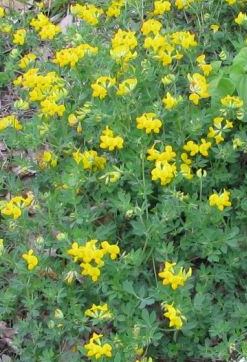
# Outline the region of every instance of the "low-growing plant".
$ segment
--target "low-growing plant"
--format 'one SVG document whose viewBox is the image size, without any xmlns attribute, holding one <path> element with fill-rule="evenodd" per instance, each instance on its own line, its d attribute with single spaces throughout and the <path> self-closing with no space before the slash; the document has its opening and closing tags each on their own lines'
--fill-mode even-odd
<svg viewBox="0 0 247 362">
<path fill-rule="evenodd" d="M 24 11 L 0 6 L 0 90 L 1 94 L 0 143 L 0 273 L 0 355 L 22 362 L 77 361 L 149 362 L 178 361 L 236 361 L 241 357 L 247 357 L 246 278 L 247 249 L 246 245 L 247 197 L 246 193 L 247 133 L 247 57 L 245 0 L 121 0 L 74 2 L 61 0 L 28 3 Z"/>
</svg>

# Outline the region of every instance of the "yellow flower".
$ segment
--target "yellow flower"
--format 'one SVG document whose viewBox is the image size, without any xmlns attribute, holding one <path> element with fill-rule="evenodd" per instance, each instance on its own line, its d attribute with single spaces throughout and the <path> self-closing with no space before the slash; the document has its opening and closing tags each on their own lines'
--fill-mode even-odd
<svg viewBox="0 0 247 362">
<path fill-rule="evenodd" d="M 22 257 L 27 263 L 28 269 L 29 270 L 31 270 L 35 268 L 38 264 L 38 259 L 34 254 L 33 256 L 33 251 L 31 248 L 28 252 L 23 254 Z"/>
<path fill-rule="evenodd" d="M 60 26 L 55 25 L 51 22 L 50 21 L 48 17 L 41 13 L 40 12 L 37 16 L 37 19 L 32 19 L 30 23 L 30 24 L 38 33 L 42 41 L 43 40 L 52 40 L 61 30 Z"/>
<path fill-rule="evenodd" d="M 241 25 L 247 21 L 247 17 L 246 13 L 243 13 L 241 11 L 235 19 L 235 23 L 238 23 L 236 24 Z"/>
<path fill-rule="evenodd" d="M 81 272 L 82 275 L 89 276 L 91 277 L 92 281 L 96 282 L 100 276 L 100 269 L 104 264 L 103 257 L 109 252 L 111 259 L 115 259 L 117 255 L 120 251 L 117 245 L 111 245 L 106 241 L 102 242 L 101 247 L 102 248 L 98 248 L 97 245 L 98 240 L 93 239 L 88 241 L 83 245 L 79 246 L 77 242 L 73 242 L 71 248 L 66 252 L 71 256 L 72 256 L 75 262 L 79 261 L 82 269 Z"/>
<path fill-rule="evenodd" d="M 177 264 L 175 263 L 165 262 L 165 265 L 163 271 L 159 273 L 159 277 L 163 279 L 163 285 L 171 285 L 172 289 L 174 290 L 178 288 L 179 286 L 183 286 L 187 280 L 192 274 L 192 270 L 190 267 L 187 274 L 183 268 L 180 268 L 179 272 L 176 274 L 173 267 Z"/>
<path fill-rule="evenodd" d="M 64 67 L 68 65 L 68 66 L 72 68 L 76 66 L 77 63 L 87 55 L 92 55 L 97 54 L 98 50 L 98 48 L 97 47 L 93 47 L 86 43 L 84 43 L 76 47 L 72 47 L 63 49 L 60 50 L 55 53 L 55 58 L 53 59 L 53 63 L 57 64 L 61 67 Z"/>
<path fill-rule="evenodd" d="M 108 125 L 102 132 L 100 139 L 101 143 L 100 144 L 100 148 L 105 149 L 109 149 L 109 151 L 112 151 L 116 149 L 122 149 L 124 141 L 122 137 L 118 136 L 114 136 L 114 134 L 112 130 L 108 128 Z"/>
<path fill-rule="evenodd" d="M 154 19 L 151 19 L 144 21 L 141 28 L 142 33 L 146 36 L 147 35 L 151 33 L 155 34 L 159 33 L 160 29 L 162 28 L 162 24 L 158 21 Z"/>
<path fill-rule="evenodd" d="M 106 158 L 102 156 L 98 156 L 98 155 L 97 151 L 92 150 L 86 151 L 82 153 L 79 150 L 73 153 L 73 157 L 77 164 L 82 163 L 84 169 L 87 170 L 92 170 L 94 171 L 104 169 L 106 162 Z"/>
<path fill-rule="evenodd" d="M 123 96 L 128 94 L 132 92 L 136 86 L 137 84 L 137 79 L 135 78 L 128 78 L 119 84 L 118 87 L 116 94 L 120 96 Z"/>
<path fill-rule="evenodd" d="M 161 185 L 166 185 L 170 183 L 172 181 L 176 174 L 176 165 L 174 164 L 170 164 L 166 161 L 167 162 L 163 162 L 157 161 L 155 167 L 151 172 L 152 178 L 153 181 L 160 180 Z"/>
<path fill-rule="evenodd" d="M 0 18 L 4 17 L 5 16 L 5 12 L 4 8 L 0 6 Z"/>
<path fill-rule="evenodd" d="M 109 88 L 115 85 L 117 79 L 106 76 L 101 76 L 92 84 L 91 85 L 93 92 L 92 96 L 97 98 L 103 99 L 107 96 Z"/>
<path fill-rule="evenodd" d="M 30 191 L 28 194 L 27 192 L 27 197 L 25 198 L 21 196 L 16 196 L 10 199 L 10 201 L 6 202 L 5 201 L 1 207 L 0 205 L 0 210 L 2 214 L 8 216 L 12 216 L 14 220 L 20 217 L 22 213 L 21 209 L 30 205 L 32 202 L 34 198 L 32 193 Z"/>
<path fill-rule="evenodd" d="M 93 304 L 90 308 L 85 311 L 85 316 L 97 319 L 108 319 L 112 317 L 112 316 L 111 312 L 110 312 L 107 304 L 99 305 L 97 305 Z"/>
<path fill-rule="evenodd" d="M 22 126 L 18 120 L 14 115 L 10 115 L 2 118 L 0 118 L 0 132 L 5 129 L 9 127 L 11 127 L 17 130 L 21 130 L 22 128 Z"/>
<path fill-rule="evenodd" d="M 166 12 L 169 12 L 171 8 L 171 3 L 170 1 L 160 0 L 156 0 L 154 3 L 154 9 L 153 14 L 156 15 L 162 15 Z"/>
<path fill-rule="evenodd" d="M 226 107 L 230 108 L 235 109 L 243 107 L 243 101 L 240 97 L 236 96 L 232 96 L 228 95 L 223 98 L 221 98 L 221 104 Z"/>
<path fill-rule="evenodd" d="M 25 43 L 26 35 L 26 30 L 24 29 L 20 29 L 16 31 L 13 35 L 13 43 L 17 45 L 23 45 Z"/>
<path fill-rule="evenodd" d="M 228 5 L 233 5 L 238 1 L 236 0 L 224 0 L 226 1 Z"/>
<path fill-rule="evenodd" d="M 185 178 L 189 180 L 193 178 L 193 176 L 191 166 L 185 163 L 182 163 L 180 166 L 180 170 L 182 174 Z"/>
<path fill-rule="evenodd" d="M 201 55 L 196 58 L 196 63 L 197 61 L 198 65 L 203 72 L 205 76 L 207 76 L 211 73 L 212 69 L 212 68 L 211 64 L 206 64 L 205 59 L 205 55 L 203 54 Z"/>
<path fill-rule="evenodd" d="M 57 164 L 57 158 L 55 154 L 52 151 L 46 150 L 39 153 L 38 152 L 37 159 L 38 163 L 40 168 L 43 169 L 51 167 L 55 167 Z"/>
<path fill-rule="evenodd" d="M 155 147 L 153 147 L 147 150 L 148 155 L 147 160 L 152 161 L 160 162 L 162 164 L 174 160 L 176 154 L 173 150 L 172 146 L 169 145 L 168 144 L 162 152 L 160 152 L 153 148 Z"/>
<path fill-rule="evenodd" d="M 118 63 L 127 63 L 131 60 L 135 58 L 136 58 L 137 54 L 134 50 L 136 48 L 137 44 L 137 40 L 135 36 L 135 32 L 129 31 L 125 31 L 121 29 L 119 29 L 112 39 L 111 44 L 112 42 L 112 47 L 110 51 L 111 57 Z"/>
<path fill-rule="evenodd" d="M 109 242 L 108 241 L 104 241 L 101 243 L 101 247 L 104 254 L 110 254 L 111 259 L 114 260 L 115 260 L 120 252 L 120 251 L 119 247 L 115 244 L 109 244 Z"/>
<path fill-rule="evenodd" d="M 97 7 L 94 5 L 86 3 L 85 5 L 75 4 L 77 5 L 71 6 L 71 13 L 75 16 L 77 16 L 89 24 L 94 26 L 98 24 L 99 22 L 99 16 L 103 14 L 103 10 L 101 8 Z"/>
<path fill-rule="evenodd" d="M 108 8 L 106 12 L 107 17 L 117 17 L 119 16 L 121 12 L 121 8 L 125 5 L 125 1 L 127 0 L 113 0 Z"/>
<path fill-rule="evenodd" d="M 211 146 L 211 142 L 206 142 L 206 140 L 205 139 L 201 139 L 201 144 L 199 146 L 199 151 L 203 157 L 204 156 L 207 157 L 208 155 L 208 151 Z"/>
<path fill-rule="evenodd" d="M 112 357 L 112 349 L 111 345 L 107 343 L 103 344 L 101 344 L 101 340 L 100 340 L 103 336 L 104 335 L 99 335 L 95 333 L 93 333 L 93 335 L 90 339 L 88 343 L 84 345 L 84 347 L 87 351 L 87 356 L 90 357 L 94 357 L 97 359 L 98 359 L 105 356 L 105 357 L 109 358 Z"/>
<path fill-rule="evenodd" d="M 224 207 L 226 207 L 231 206 L 230 197 L 230 192 L 224 190 L 224 192 L 220 194 L 215 193 L 211 195 L 210 194 L 209 201 L 210 206 L 215 206 L 221 211 L 223 211 Z"/>
<path fill-rule="evenodd" d="M 193 141 L 188 141 L 184 146 L 183 148 L 185 151 L 190 153 L 190 156 L 195 156 L 199 151 L 199 146 Z"/>
<path fill-rule="evenodd" d="M 190 89 L 192 93 L 189 98 L 194 104 L 198 104 L 199 100 L 202 98 L 206 98 L 210 97 L 209 93 L 208 92 L 208 85 L 205 77 L 198 73 L 195 73 L 191 76 L 189 73 L 188 77 L 190 84 Z"/>
<path fill-rule="evenodd" d="M 29 53 L 27 54 L 21 58 L 21 59 L 18 64 L 21 69 L 23 69 L 27 68 L 27 66 L 37 58 L 35 54 L 31 53 Z"/>
<path fill-rule="evenodd" d="M 210 27 L 211 30 L 215 33 L 219 30 L 220 26 L 221 25 L 216 24 L 212 24 Z"/>
<path fill-rule="evenodd" d="M 175 308 L 173 305 L 174 304 L 164 304 L 163 308 L 164 308 L 165 311 L 164 316 L 169 319 L 169 327 L 173 327 L 180 330 L 183 325 L 183 319 L 185 319 L 180 310 Z"/>
<path fill-rule="evenodd" d="M 165 108 L 169 110 L 176 107 L 179 102 L 181 101 L 181 97 L 176 98 L 172 96 L 169 92 L 167 92 L 166 97 L 162 98 L 164 99 L 162 100 L 165 106 Z"/>
<path fill-rule="evenodd" d="M 159 133 L 160 129 L 162 126 L 162 122 L 158 119 L 156 114 L 154 113 L 145 113 L 141 116 L 136 118 L 137 126 L 138 129 L 145 129 L 145 132 L 148 134 L 152 132 L 157 133 Z"/>
</svg>

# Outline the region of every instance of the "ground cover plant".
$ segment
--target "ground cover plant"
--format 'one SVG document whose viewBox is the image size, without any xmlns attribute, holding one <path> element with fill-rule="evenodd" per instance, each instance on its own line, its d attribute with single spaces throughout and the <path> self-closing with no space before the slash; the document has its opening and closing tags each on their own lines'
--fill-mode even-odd
<svg viewBox="0 0 247 362">
<path fill-rule="evenodd" d="M 247 140 L 247 27 L 246 0 L 99 0 L 77 1 L 55 0 L 44 2 L 27 2 L 25 9 L 5 6 L 0 8 L 0 108 L 0 287 L 0 355 L 3 361 L 43 362 L 56 361 L 148 362 L 181 361 L 236 361 L 247 356 L 246 278 L 247 246 L 246 242 L 247 202 L 246 188 Z"/>
</svg>

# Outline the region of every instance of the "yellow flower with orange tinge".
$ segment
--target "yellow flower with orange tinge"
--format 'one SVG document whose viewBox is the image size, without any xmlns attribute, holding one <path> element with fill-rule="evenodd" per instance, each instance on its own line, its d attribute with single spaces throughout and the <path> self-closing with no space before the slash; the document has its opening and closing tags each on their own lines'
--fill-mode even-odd
<svg viewBox="0 0 247 362">
<path fill-rule="evenodd" d="M 224 192 L 220 194 L 217 193 L 213 193 L 209 198 L 209 202 L 210 206 L 215 206 L 221 211 L 223 211 L 225 207 L 230 207 L 231 205 L 230 196 L 230 192 L 225 190 L 224 191 Z"/>
<path fill-rule="evenodd" d="M 34 269 L 38 264 L 38 260 L 37 256 L 34 255 L 34 251 L 31 249 L 26 253 L 22 254 L 22 258 L 27 262 L 28 271 L 29 269 L 30 271 Z"/>
<path fill-rule="evenodd" d="M 181 267 L 178 272 L 178 273 L 175 272 L 174 267 L 175 265 L 176 267 L 176 263 L 174 262 L 171 263 L 166 261 L 165 264 L 164 269 L 159 273 L 159 277 L 163 279 L 163 285 L 171 285 L 172 289 L 174 290 L 181 286 L 183 286 L 188 279 L 192 275 L 192 271 L 191 267 L 187 272 Z"/>
</svg>

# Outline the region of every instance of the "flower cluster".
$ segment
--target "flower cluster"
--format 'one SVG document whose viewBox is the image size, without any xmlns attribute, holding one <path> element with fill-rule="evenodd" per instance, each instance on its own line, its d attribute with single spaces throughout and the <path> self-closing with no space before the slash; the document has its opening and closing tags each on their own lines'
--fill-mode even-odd
<svg viewBox="0 0 247 362">
<path fill-rule="evenodd" d="M 112 316 L 111 312 L 110 312 L 107 304 L 106 303 L 102 305 L 97 305 L 93 304 L 90 308 L 85 311 L 85 316 L 99 320 L 108 319 L 110 319 Z"/>
<path fill-rule="evenodd" d="M 28 193 L 26 197 L 18 196 L 16 196 L 12 198 L 8 201 L 3 201 L 0 205 L 0 211 L 2 215 L 13 217 L 13 219 L 18 219 L 22 214 L 22 209 L 26 207 L 30 206 L 34 199 L 33 193 L 29 192 Z"/>
<path fill-rule="evenodd" d="M 210 194 L 209 201 L 210 206 L 216 206 L 221 212 L 226 207 L 231 206 L 230 196 L 230 192 L 225 190 L 224 191 L 224 192 L 220 194 L 215 193 L 211 195 Z"/>
<path fill-rule="evenodd" d="M 183 58 L 183 51 L 196 46 L 197 44 L 195 39 L 195 35 L 190 33 L 186 31 L 180 31 L 169 34 L 164 35 L 161 33 L 162 27 L 162 23 L 154 19 L 147 19 L 143 24 L 141 30 L 145 37 L 144 44 L 144 48 L 150 51 L 154 59 L 160 60 L 164 66 L 172 65 L 173 60 L 179 60 Z"/>
<path fill-rule="evenodd" d="M 104 169 L 106 162 L 107 161 L 105 157 L 101 156 L 98 155 L 97 151 L 92 150 L 81 152 L 78 150 L 75 152 L 73 152 L 73 158 L 77 164 L 82 164 L 83 168 L 86 170 L 94 170 L 92 171 Z"/>
<path fill-rule="evenodd" d="M 188 76 L 188 79 L 190 83 L 190 91 L 192 92 L 189 97 L 190 100 L 196 105 L 200 104 L 199 103 L 199 100 L 202 99 L 209 98 L 210 96 L 209 92 L 208 91 L 208 84 L 205 77 L 202 75 L 198 73 L 194 73 L 191 77 L 190 73 Z"/>
<path fill-rule="evenodd" d="M 181 329 L 181 328 L 183 325 L 183 321 L 185 318 L 182 314 L 180 310 L 174 307 L 173 304 L 167 304 L 167 303 L 163 305 L 164 311 L 164 316 L 169 319 L 169 327 L 173 327 L 176 329 Z"/>
<path fill-rule="evenodd" d="M 20 60 L 18 64 L 21 69 L 26 69 L 29 65 L 31 63 L 37 58 L 35 54 L 33 53 L 29 53 L 25 55 L 20 59 Z"/>
<path fill-rule="evenodd" d="M 103 99 L 107 96 L 109 88 L 110 88 L 115 85 L 116 81 L 116 79 L 111 77 L 105 76 L 100 76 L 95 82 L 91 84 L 91 87 L 93 91 L 93 97 Z"/>
<path fill-rule="evenodd" d="M 107 126 L 102 132 L 102 134 L 100 137 L 100 142 L 101 140 L 100 147 L 100 148 L 104 149 L 108 149 L 109 151 L 113 151 L 116 149 L 122 149 L 123 147 L 124 140 L 123 139 L 121 136 L 114 136 L 114 134 L 112 130 Z"/>
<path fill-rule="evenodd" d="M 98 24 L 100 15 L 104 14 L 103 13 L 103 11 L 101 8 L 97 7 L 94 5 L 86 3 L 85 5 L 76 4 L 71 6 L 71 12 L 74 16 L 78 17 L 83 20 L 87 23 L 94 26 Z"/>
<path fill-rule="evenodd" d="M 63 81 L 55 72 L 48 72 L 47 74 L 43 75 L 38 74 L 40 68 L 31 68 L 22 75 L 17 78 L 14 82 L 15 86 L 20 86 L 29 91 L 28 92 L 29 100 L 33 102 L 40 102 L 40 111 L 45 117 L 58 116 L 62 116 L 65 110 L 65 105 L 56 103 L 66 94 Z"/>
<path fill-rule="evenodd" d="M 24 29 L 19 29 L 14 33 L 13 38 L 13 44 L 19 45 L 23 45 L 25 43 L 26 35 L 26 30 Z"/>
<path fill-rule="evenodd" d="M 138 129 L 144 129 L 147 134 L 152 133 L 150 132 L 159 133 L 160 129 L 162 125 L 162 122 L 158 119 L 156 114 L 154 113 L 144 113 L 144 114 L 136 119 Z"/>
<path fill-rule="evenodd" d="M 55 154 L 51 151 L 49 150 L 45 150 L 38 153 L 37 158 L 38 164 L 41 169 L 45 169 L 51 167 L 55 167 L 57 164 L 57 158 Z"/>
<path fill-rule="evenodd" d="M 34 255 L 33 253 L 34 253 L 32 249 L 31 248 L 28 252 L 23 254 L 22 257 L 27 263 L 28 270 L 30 270 L 30 271 L 35 268 L 38 264 L 38 260 L 37 256 Z"/>
<path fill-rule="evenodd" d="M 34 17 L 31 21 L 30 24 L 38 33 L 42 41 L 43 40 L 52 40 L 61 30 L 59 26 L 52 23 L 49 18 L 42 13 L 40 13 L 41 14 L 38 14 L 36 20 Z"/>
<path fill-rule="evenodd" d="M 101 344 L 101 338 L 104 336 L 101 334 L 93 333 L 93 335 L 90 339 L 88 343 L 84 345 L 84 347 L 87 351 L 87 356 L 90 357 L 94 357 L 97 359 L 104 357 L 104 356 L 109 358 L 112 357 L 112 349 L 111 345 L 107 343 Z"/>
<path fill-rule="evenodd" d="M 233 128 L 233 123 L 227 120 L 223 120 L 225 119 L 222 117 L 216 117 L 213 119 L 213 123 L 214 127 L 209 127 L 208 135 L 207 136 L 208 138 L 212 138 L 215 140 L 216 144 L 218 144 L 224 141 L 224 138 L 223 133 L 229 129 Z M 224 126 L 223 124 L 224 122 Z"/>
<path fill-rule="evenodd" d="M 172 289 L 174 290 L 178 288 L 179 286 L 183 286 L 187 280 L 192 274 L 192 269 L 190 268 L 186 273 L 182 266 L 177 274 L 174 270 L 174 266 L 176 266 L 176 263 L 165 262 L 165 265 L 163 271 L 159 273 L 159 277 L 163 279 L 163 285 L 171 285 Z"/>
<path fill-rule="evenodd" d="M 116 259 L 120 251 L 119 247 L 115 244 L 111 244 L 107 241 L 102 241 L 100 247 L 97 247 L 98 240 L 88 240 L 83 246 L 79 246 L 77 242 L 73 242 L 71 249 L 68 250 L 68 254 L 73 257 L 75 262 L 79 261 L 82 269 L 81 274 L 85 276 L 90 276 L 93 281 L 96 282 L 101 274 L 100 270 L 104 265 L 103 257 L 107 254 L 109 254 L 112 260 Z"/>
<path fill-rule="evenodd" d="M 0 119 L 0 131 L 1 131 L 9 127 L 11 127 L 17 130 L 21 130 L 22 128 L 22 126 L 17 118 L 13 115 L 11 115 L 1 118 Z"/>
<path fill-rule="evenodd" d="M 112 0 L 112 1 L 106 12 L 106 15 L 111 18 L 112 17 L 117 17 L 119 16 L 121 12 L 121 8 L 125 5 L 125 1 L 127 0 Z"/>
<path fill-rule="evenodd" d="M 59 65 L 60 67 L 64 67 L 68 65 L 69 67 L 73 67 L 82 59 L 87 55 L 95 54 L 99 51 L 97 47 L 93 47 L 88 44 L 81 44 L 76 47 L 72 47 L 60 50 L 56 52 L 55 57 L 53 60 L 54 63 Z"/>
<path fill-rule="evenodd" d="M 135 59 L 137 55 L 137 53 L 135 49 L 137 45 L 137 40 L 133 31 L 125 31 L 121 29 L 119 29 L 112 39 L 111 44 L 112 42 L 112 47 L 110 51 L 111 56 L 118 64 L 127 63 L 133 59 Z"/>
</svg>

